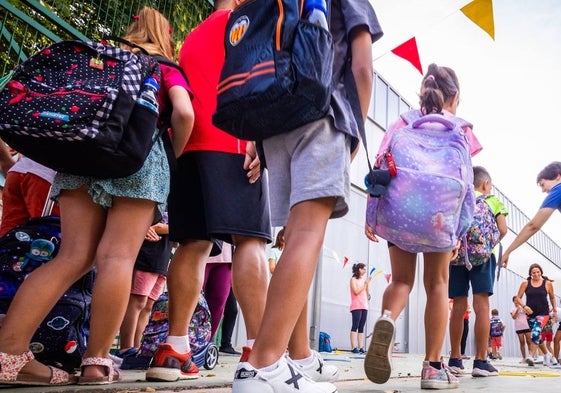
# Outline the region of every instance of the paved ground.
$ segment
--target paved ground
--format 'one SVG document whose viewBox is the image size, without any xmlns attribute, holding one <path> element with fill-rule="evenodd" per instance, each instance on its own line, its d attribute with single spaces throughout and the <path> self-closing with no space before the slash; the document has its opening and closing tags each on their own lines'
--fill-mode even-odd
<svg viewBox="0 0 561 393">
<path fill-rule="evenodd" d="M 175 392 L 196 393 L 222 393 L 231 392 L 231 384 L 238 357 L 221 354 L 217 366 L 212 370 L 201 370 L 201 379 L 171 383 L 162 383 L 144 382 L 144 371 L 123 371 L 123 380 L 118 383 L 98 387 L 94 386 L 70 386 L 53 388 L 49 387 L 17 387 L 0 385 L 0 392 L 31 393 L 77 392 L 81 393 L 96 392 L 134 393 L 148 392 L 169 393 Z M 420 375 L 422 356 L 413 354 L 394 354 L 392 376 L 386 384 L 376 385 L 366 379 L 363 369 L 363 356 L 355 355 L 348 352 L 322 353 L 326 362 L 337 365 L 340 371 L 340 379 L 336 384 L 340 393 L 363 392 L 381 393 L 420 392 Z M 519 359 L 509 358 L 492 362 L 501 373 L 499 377 L 477 378 L 471 377 L 472 360 L 464 360 L 467 374 L 460 379 L 460 388 L 452 390 L 458 393 L 487 391 L 497 393 L 539 392 L 544 393 L 560 391 L 561 378 L 561 370 L 540 365 L 532 367 L 519 363 Z"/>
</svg>

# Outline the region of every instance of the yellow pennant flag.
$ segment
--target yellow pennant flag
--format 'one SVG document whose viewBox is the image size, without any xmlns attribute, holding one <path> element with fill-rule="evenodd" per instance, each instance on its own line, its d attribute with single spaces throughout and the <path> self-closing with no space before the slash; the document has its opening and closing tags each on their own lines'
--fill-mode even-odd
<svg viewBox="0 0 561 393">
<path fill-rule="evenodd" d="M 492 0 L 475 0 L 460 9 L 469 19 L 490 35 L 493 40 L 495 39 L 493 11 Z"/>
</svg>

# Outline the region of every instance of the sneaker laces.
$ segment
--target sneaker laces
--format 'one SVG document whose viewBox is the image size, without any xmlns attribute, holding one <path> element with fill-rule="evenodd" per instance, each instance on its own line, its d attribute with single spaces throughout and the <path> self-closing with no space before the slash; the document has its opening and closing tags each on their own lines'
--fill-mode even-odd
<svg viewBox="0 0 561 393">
<path fill-rule="evenodd" d="M 447 378 L 449 383 L 453 382 L 452 381 L 452 377 L 451 376 L 453 373 L 449 366 L 448 366 L 444 363 L 442 363 L 441 366 L 441 368 L 444 372 Z"/>
</svg>

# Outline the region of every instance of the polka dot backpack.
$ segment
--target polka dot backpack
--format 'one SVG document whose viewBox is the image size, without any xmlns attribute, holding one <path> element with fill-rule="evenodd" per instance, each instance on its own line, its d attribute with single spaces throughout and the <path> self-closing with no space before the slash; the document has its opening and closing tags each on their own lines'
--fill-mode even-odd
<svg viewBox="0 0 561 393">
<path fill-rule="evenodd" d="M 10 79 L 0 93 L 0 136 L 9 145 L 34 160 L 58 171 L 79 175 L 107 178 L 128 176 L 140 169 L 154 142 L 158 119 L 157 94 L 161 74 L 158 61 L 153 57 L 143 54 L 138 54 L 101 42 L 61 41 L 50 46 L 33 55 L 16 67 Z M 152 105 L 142 105 L 147 94 L 152 94 Z"/>
</svg>

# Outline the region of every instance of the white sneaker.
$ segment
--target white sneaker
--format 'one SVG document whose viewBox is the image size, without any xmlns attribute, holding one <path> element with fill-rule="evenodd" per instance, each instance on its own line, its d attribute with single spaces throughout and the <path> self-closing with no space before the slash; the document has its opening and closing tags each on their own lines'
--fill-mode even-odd
<svg viewBox="0 0 561 393">
<path fill-rule="evenodd" d="M 300 370 L 312 380 L 316 382 L 333 382 L 337 380 L 339 376 L 339 371 L 337 367 L 333 365 L 325 364 L 321 356 L 316 350 L 312 351 L 314 359 L 310 364 L 304 366 L 293 360 L 289 358 L 289 362 L 293 363 L 300 367 Z"/>
<path fill-rule="evenodd" d="M 544 355 L 543 364 L 546 366 L 551 366 L 552 364 L 552 355 L 549 353 L 548 353 Z"/>
<path fill-rule="evenodd" d="M 336 393 L 337 389 L 333 384 L 325 382 L 314 382 L 308 377 L 301 373 L 298 366 L 294 365 L 292 361 L 288 361 L 284 355 L 278 362 L 276 370 L 266 372 L 256 369 L 247 362 L 243 362 L 239 363 L 237 368 L 232 386 L 232 393 Z"/>
<path fill-rule="evenodd" d="M 390 378 L 392 369 L 391 357 L 393 346 L 395 327 L 394 321 L 390 318 L 391 312 L 385 309 L 383 314 L 375 323 L 370 344 L 365 357 L 364 366 L 365 372 L 369 380 L 378 384 L 383 384 Z"/>
</svg>

